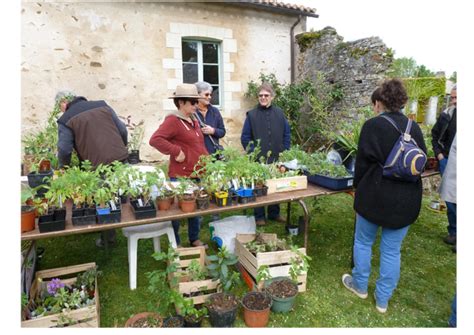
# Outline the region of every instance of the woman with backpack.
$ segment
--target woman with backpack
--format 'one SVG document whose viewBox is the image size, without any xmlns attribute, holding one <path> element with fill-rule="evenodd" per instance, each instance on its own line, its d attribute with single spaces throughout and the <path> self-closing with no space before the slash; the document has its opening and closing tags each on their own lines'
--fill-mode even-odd
<svg viewBox="0 0 474 335">
<path fill-rule="evenodd" d="M 389 301 L 398 283 L 400 275 L 400 249 L 409 227 L 417 218 L 420 212 L 422 196 L 422 182 L 420 177 L 426 157 L 426 147 L 421 130 L 415 122 L 409 124 L 409 120 L 401 111 L 408 99 L 406 92 L 401 81 L 396 78 L 385 82 L 372 93 L 373 108 L 377 116 L 366 121 L 362 128 L 359 140 L 354 179 L 355 195 L 354 208 L 356 212 L 356 225 L 353 251 L 354 263 L 352 274 L 343 274 L 342 279 L 343 285 L 360 298 L 366 299 L 368 295 L 368 282 L 371 270 L 372 247 L 376 238 L 377 232 L 381 227 L 380 256 L 380 268 L 374 294 L 377 312 L 386 313 Z M 387 172 L 388 158 L 392 159 L 392 152 L 399 143 L 401 134 L 407 130 L 411 136 L 406 136 L 418 150 L 416 156 L 408 157 L 411 161 L 411 170 L 417 172 L 409 179 L 400 178 L 398 173 L 403 174 L 407 171 Z"/>
</svg>

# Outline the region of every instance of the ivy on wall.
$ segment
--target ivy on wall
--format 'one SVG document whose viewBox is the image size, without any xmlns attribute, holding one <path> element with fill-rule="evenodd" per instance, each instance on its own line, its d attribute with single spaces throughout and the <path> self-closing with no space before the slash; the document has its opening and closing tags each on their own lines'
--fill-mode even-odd
<svg viewBox="0 0 474 335">
<path fill-rule="evenodd" d="M 403 78 L 401 79 L 406 89 L 410 101 L 417 100 L 418 104 L 417 121 L 421 122 L 424 120 L 426 108 L 427 108 L 430 97 L 438 97 L 439 101 L 438 106 L 440 106 L 445 94 L 446 81 L 446 77 L 424 77 L 420 78 Z"/>
</svg>

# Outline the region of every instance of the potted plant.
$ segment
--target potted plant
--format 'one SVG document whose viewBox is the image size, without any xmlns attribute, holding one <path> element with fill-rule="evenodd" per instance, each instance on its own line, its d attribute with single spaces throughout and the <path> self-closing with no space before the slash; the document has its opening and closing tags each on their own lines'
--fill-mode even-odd
<svg viewBox="0 0 474 335">
<path fill-rule="evenodd" d="M 265 292 L 252 291 L 245 294 L 242 300 L 242 305 L 244 309 L 244 318 L 245 324 L 249 327 L 264 327 L 268 324 L 270 312 L 270 310 L 272 303 L 272 298 Z"/>
<path fill-rule="evenodd" d="M 127 126 L 130 131 L 130 137 L 128 143 L 128 148 L 129 152 L 128 161 L 131 164 L 136 164 L 140 162 L 139 153 L 143 138 L 144 134 L 144 120 L 139 121 L 141 122 L 135 123 L 129 123 Z"/>
<path fill-rule="evenodd" d="M 156 208 L 151 196 L 152 188 L 156 186 L 159 183 L 160 177 L 157 170 L 150 172 L 142 172 L 138 171 L 134 176 L 135 177 L 131 184 L 129 191 L 131 198 L 130 202 L 136 219 L 140 219 L 151 218 L 156 217 Z"/>
<path fill-rule="evenodd" d="M 156 204 L 159 210 L 163 211 L 168 210 L 172 207 L 171 206 L 174 202 L 175 193 L 174 192 L 165 181 L 164 183 L 162 183 L 161 187 L 158 187 L 158 194 L 156 200 Z"/>
<path fill-rule="evenodd" d="M 206 190 L 205 189 L 201 189 L 197 192 L 196 197 L 196 199 L 197 209 L 208 209 L 210 204 L 210 196 Z"/>
<path fill-rule="evenodd" d="M 196 188 L 191 179 L 185 178 L 178 178 L 178 183 L 175 188 L 175 192 L 178 198 L 178 204 L 180 209 L 184 212 L 191 212 L 195 211 L 196 207 L 196 198 L 194 193 L 194 189 Z"/>
<path fill-rule="evenodd" d="M 351 188 L 353 183 L 353 175 L 346 169 L 344 165 L 337 165 L 332 162 L 327 160 L 326 154 L 322 152 L 316 152 L 311 155 L 312 161 L 308 165 L 305 173 L 308 177 L 308 182 L 328 188 L 334 190 L 338 190 Z"/>
<path fill-rule="evenodd" d="M 290 311 L 292 308 L 298 292 L 298 288 L 297 279 L 300 274 L 306 273 L 309 267 L 309 263 L 310 257 L 302 253 L 296 246 L 292 246 L 291 251 L 296 255 L 291 259 L 289 272 L 291 279 L 287 277 L 277 277 L 265 280 L 264 285 L 265 290 L 272 298 L 272 304 L 271 311 L 278 312 L 284 313 Z"/>
<path fill-rule="evenodd" d="M 157 313 L 147 312 L 143 312 L 134 315 L 127 320 L 125 324 L 125 328 L 160 328 L 163 324 L 163 318 Z"/>
<path fill-rule="evenodd" d="M 35 229 L 35 219 L 36 215 L 34 206 L 28 205 L 25 203 L 29 200 L 32 200 L 33 196 L 33 193 L 30 187 L 26 185 L 22 185 L 21 196 L 21 233 L 27 232 Z"/>
<path fill-rule="evenodd" d="M 207 256 L 209 263 L 207 267 L 211 276 L 215 279 L 219 279 L 223 292 L 216 293 L 211 295 L 207 303 L 207 307 L 209 314 L 210 322 L 213 327 L 231 327 L 235 320 L 238 307 L 238 300 L 236 296 L 230 292 L 234 286 L 240 283 L 240 274 L 233 270 L 229 269 L 230 266 L 235 265 L 238 261 L 236 256 L 228 251 L 225 246 L 220 249 L 216 255 Z"/>
</svg>

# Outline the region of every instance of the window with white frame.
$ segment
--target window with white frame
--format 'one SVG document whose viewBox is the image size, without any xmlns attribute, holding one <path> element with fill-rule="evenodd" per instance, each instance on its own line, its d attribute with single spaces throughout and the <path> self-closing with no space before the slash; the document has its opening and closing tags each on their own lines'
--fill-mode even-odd
<svg viewBox="0 0 474 335">
<path fill-rule="evenodd" d="M 221 78 L 220 43 L 218 42 L 187 39 L 182 39 L 182 59 L 183 81 L 185 83 L 194 83 L 198 81 L 204 81 L 209 83 L 213 87 L 213 91 L 211 103 L 216 106 L 220 105 L 221 100 L 220 97 Z"/>
</svg>

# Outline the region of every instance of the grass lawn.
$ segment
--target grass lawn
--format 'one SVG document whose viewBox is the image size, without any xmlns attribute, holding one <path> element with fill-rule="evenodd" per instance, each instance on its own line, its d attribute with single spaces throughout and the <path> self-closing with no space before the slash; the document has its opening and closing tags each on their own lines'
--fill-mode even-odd
<svg viewBox="0 0 474 335">
<path fill-rule="evenodd" d="M 352 209 L 352 198 L 344 193 L 308 201 L 312 215 L 309 230 L 308 253 L 312 258 L 308 275 L 307 292 L 298 295 L 294 310 L 286 314 L 271 313 L 269 327 L 446 327 L 451 303 L 456 287 L 456 255 L 441 239 L 446 233 L 447 220 L 445 214 L 434 213 L 426 208 L 430 197 L 424 197 L 422 211 L 416 223 L 411 226 L 402 248 L 402 265 L 400 282 L 390 302 L 387 313 L 383 315 L 376 312 L 373 294 L 378 271 L 379 257 L 378 246 L 374 248 L 373 261 L 374 270 L 370 278 L 368 299 L 361 300 L 343 287 L 341 281 L 342 274 L 350 272 L 354 213 Z M 147 289 L 146 271 L 165 267 L 152 259 L 153 248 L 151 239 L 139 241 L 137 289 L 133 291 L 128 289 L 127 239 L 118 231 L 118 245 L 107 252 L 96 247 L 94 242 L 98 233 L 38 240 L 38 246 L 46 249 L 39 263 L 40 270 L 90 262 L 96 262 L 103 274 L 99 279 L 101 327 L 122 327 L 127 319 L 135 313 L 152 310 L 159 302 L 150 295 Z M 259 230 L 277 233 L 280 237 L 285 236 L 284 225 L 272 222 Z M 209 241 L 208 216 L 201 230 L 202 241 Z M 245 327 L 240 310 L 234 327 Z M 187 241 L 187 228 L 182 226 L 182 242 Z M 243 283 L 236 294 L 241 295 L 248 289 Z M 294 242 L 298 245 L 303 245 L 303 237 L 299 235 Z M 292 216 L 296 219 L 299 209 L 294 204 Z M 168 248 L 164 236 L 161 249 Z M 213 244 L 207 254 L 212 253 L 215 248 Z M 226 215 L 241 214 L 240 210 Z M 203 326 L 211 326 L 206 319 Z M 282 213 L 287 205 L 282 205 Z"/>
</svg>

